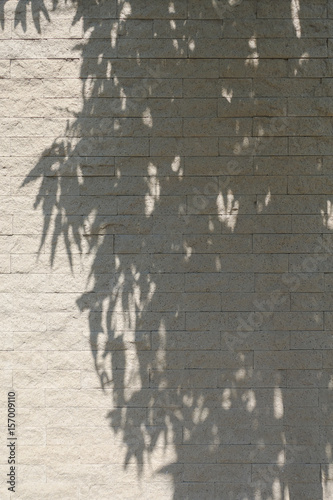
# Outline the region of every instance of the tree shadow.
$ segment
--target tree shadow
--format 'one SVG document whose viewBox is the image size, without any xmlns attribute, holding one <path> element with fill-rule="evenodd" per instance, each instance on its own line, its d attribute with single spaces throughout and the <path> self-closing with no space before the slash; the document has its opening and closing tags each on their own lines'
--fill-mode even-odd
<svg viewBox="0 0 333 500">
<path fill-rule="evenodd" d="M 306 25 L 302 27 L 299 2 L 284 2 L 291 13 L 281 15 L 291 36 L 284 46 L 272 25 L 282 6 L 268 6 L 273 12 L 265 15 L 265 1 L 259 19 L 257 2 L 246 0 L 227 7 L 216 2 L 203 7 L 189 0 L 160 4 L 77 1 L 73 24 L 82 21 L 85 37 L 80 46 L 83 108 L 41 157 L 22 185 L 42 179 L 34 208 L 41 207 L 44 217 L 40 251 L 50 236 L 50 265 L 55 262 L 58 245 L 62 239 L 72 268 L 74 252 L 82 253 L 86 243 L 93 259 L 89 274 L 88 291 L 76 300 L 80 311 L 88 310 L 91 351 L 102 389 L 113 389 L 108 418 L 115 434 L 119 434 L 127 450 L 124 467 L 134 462 L 141 476 L 145 466 L 164 457 L 168 464 L 157 471 L 173 478 L 173 499 L 329 499 L 331 448 L 329 359 L 323 369 L 322 353 L 310 338 L 317 338 L 322 350 L 332 346 L 323 325 L 323 309 L 300 305 L 301 293 L 310 302 L 313 291 L 324 296 L 323 277 L 328 264 L 331 247 L 320 247 L 324 229 L 318 206 L 308 208 L 309 198 L 298 199 L 299 187 L 291 182 L 287 191 L 287 176 L 315 175 L 323 158 L 291 151 L 287 140 L 294 135 L 284 94 L 287 76 L 296 75 L 292 84 L 298 88 L 296 74 L 320 52 L 320 46 L 307 50 Z M 19 1 L 14 20 L 26 30 L 28 4 L 31 8 L 37 33 L 41 32 L 41 17 L 53 22 L 43 1 Z M 265 40 L 271 29 L 276 37 L 276 64 L 270 59 L 272 52 Z M 304 85 L 297 97 L 316 97 L 316 88 Z M 302 267 L 303 252 L 313 256 L 315 267 Z M 304 213 L 318 229 L 306 233 Z M 327 222 L 329 218 L 322 195 L 319 203 Z M 299 241 L 293 239 L 299 222 Z M 328 255 L 324 262 L 316 254 Z"/>
</svg>

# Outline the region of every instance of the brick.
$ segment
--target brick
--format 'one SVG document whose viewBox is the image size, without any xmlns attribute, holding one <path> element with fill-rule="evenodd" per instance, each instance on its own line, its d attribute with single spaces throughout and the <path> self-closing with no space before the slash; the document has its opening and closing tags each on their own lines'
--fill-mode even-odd
<svg viewBox="0 0 333 500">
<path fill-rule="evenodd" d="M 309 500 L 317 496 L 322 494 L 322 486 L 316 482 L 317 483 L 310 484 L 312 483 L 303 484 L 295 483 L 291 483 L 289 487 L 289 491 L 291 495 L 300 496 L 305 500 Z"/>
<path fill-rule="evenodd" d="M 254 133 L 257 135 L 262 134 L 269 137 L 276 136 L 322 136 L 329 136 L 333 121 L 329 117 L 323 118 L 302 118 L 298 117 L 292 118 L 279 118 L 277 117 L 272 119 L 258 118 L 254 118 Z"/>
<path fill-rule="evenodd" d="M 240 207 L 233 195 L 230 200 L 224 195 L 218 197 L 218 192 L 213 196 L 206 195 L 207 191 L 210 192 L 212 188 L 216 189 L 216 183 L 208 182 L 202 186 L 204 190 L 200 191 L 196 186 L 192 191 L 193 194 L 187 196 L 187 205 L 186 210 L 189 215 L 199 216 L 205 214 L 211 214 L 215 216 L 219 212 L 219 226 L 222 232 L 230 233 L 230 226 L 234 229 L 239 220 L 239 226 L 242 226 L 242 219 L 238 217 L 238 213 L 256 213 L 256 199 L 255 195 L 246 195 L 242 196 L 242 203 Z M 225 224 L 228 229 L 224 229 L 222 224 L 225 220 L 228 223 L 228 219 L 230 219 L 230 224 Z M 222 213 L 226 206 L 229 210 L 228 214 Z M 208 231 L 199 231 L 199 234 L 205 233 Z M 247 233 L 250 231 L 243 231 L 243 232 Z M 227 215 L 230 217 L 223 217 Z"/>
<path fill-rule="evenodd" d="M 202 388 L 213 388 L 217 386 L 217 370 L 190 370 L 168 370 L 167 377 L 163 377 L 162 382 L 160 379 L 160 373 L 157 371 L 150 371 L 150 387 L 175 388 L 195 389 Z"/>
<path fill-rule="evenodd" d="M 218 387 L 226 387 L 247 388 L 274 387 L 278 385 L 280 387 L 286 387 L 287 381 L 287 377 L 284 371 L 280 370 L 271 371 L 270 369 L 266 370 L 257 370 L 250 369 L 246 370 L 235 371 L 227 370 L 220 370 L 218 377 Z M 250 453 L 250 457 L 246 452 L 246 457 L 244 457 L 245 454 L 240 448 L 239 451 L 242 457 L 241 461 L 249 462 L 253 458 Z M 221 450 L 220 455 L 223 460 L 224 461 L 228 462 L 228 458 L 229 454 Z M 256 455 L 260 455 L 259 450 Z M 227 451 L 232 452 L 232 450 L 228 450 Z M 263 454 L 264 450 L 262 450 Z"/>
<path fill-rule="evenodd" d="M 181 38 L 184 36 L 187 38 L 219 38 L 222 34 L 222 30 L 221 23 L 219 19 L 206 20 L 188 19 L 175 20 L 174 15 L 172 25 L 165 22 L 164 20 L 156 19 L 153 25 L 153 34 L 154 38 Z"/>
<path fill-rule="evenodd" d="M 259 18 L 272 18 L 270 17 L 279 18 L 290 18 L 290 6 L 288 0 L 283 0 L 276 5 L 274 5 L 274 10 L 272 13 L 272 7 L 268 0 L 263 0 L 265 1 L 261 2 L 257 14 Z M 314 18 L 323 18 L 327 17 L 327 3 L 323 0 L 316 0 L 313 2 L 307 0 L 302 3 L 299 15 L 301 19 Z"/>
<path fill-rule="evenodd" d="M 254 4 L 251 0 L 247 0 L 243 2 L 237 2 L 233 5 L 216 4 L 215 6 L 210 4 L 203 7 L 198 5 L 194 0 L 190 0 L 188 7 L 188 12 L 189 18 L 198 19 L 215 19 L 234 18 L 240 16 L 247 18 L 248 17 L 255 17 L 255 8 Z"/>
<path fill-rule="evenodd" d="M 329 76 L 331 64 L 329 60 L 325 59 L 312 59 L 307 56 L 299 59 L 288 59 L 288 77 L 318 77 L 318 75 Z M 321 27 L 325 26 L 325 21 L 324 23 L 320 22 L 319 33 L 321 28 Z"/>
<path fill-rule="evenodd" d="M 239 158 L 235 161 L 234 156 L 229 156 L 227 157 L 221 157 L 217 158 L 211 157 L 206 157 L 203 163 L 202 157 L 192 157 L 189 159 L 185 158 L 185 163 L 186 175 L 191 176 L 203 176 L 211 175 L 209 176 L 226 175 L 232 177 L 240 175 L 249 175 L 253 173 L 252 158 Z M 203 165 L 206 167 L 203 169 Z"/>
<path fill-rule="evenodd" d="M 253 90 L 255 94 L 261 97 L 303 97 L 312 96 L 314 91 L 320 86 L 320 80 L 316 78 L 293 79 L 289 78 L 270 78 L 262 79 L 256 78 L 253 82 Z"/>
<path fill-rule="evenodd" d="M 139 39 L 135 40 L 135 47 L 132 40 L 128 39 L 119 39 L 117 46 L 118 57 L 125 58 L 135 58 L 138 50 L 141 58 L 155 58 L 157 52 L 160 58 L 172 58 L 176 56 L 186 58 L 188 53 L 187 44 L 181 39 L 175 40 L 174 44 L 166 44 L 164 40 L 158 39 L 146 40 L 148 39 Z M 112 57 L 111 51 L 108 55 Z M 0 46 L 0 56 L 1 54 L 1 44 Z"/>
<path fill-rule="evenodd" d="M 30 39 L 34 40 L 39 39 L 57 39 L 62 38 L 79 39 L 84 37 L 82 23 L 76 23 L 72 26 L 70 17 L 53 18 L 51 22 L 42 15 L 39 20 L 39 30 L 37 31 L 34 23 L 27 23 L 25 26 L 25 30 L 23 23 L 12 22 L 12 38 L 17 39 L 23 39 L 27 40 Z"/>
<path fill-rule="evenodd" d="M 234 477 L 236 482 L 246 483 L 250 478 L 251 474 L 251 470 L 250 466 L 244 466 L 244 464 L 240 466 L 227 464 L 225 465 L 219 465 L 211 464 L 206 466 L 201 465 L 201 466 L 193 465 L 189 466 L 185 466 L 184 471 L 184 480 L 186 481 L 201 482 L 205 479 L 205 482 L 214 481 L 223 482 L 228 479 L 229 481 Z"/>
<path fill-rule="evenodd" d="M 199 500 L 204 497 L 205 498 L 215 498 L 215 485 L 213 484 L 209 484 L 204 482 L 202 483 L 189 483 L 188 486 L 188 491 L 189 497 L 193 499 L 194 500 Z"/>
<path fill-rule="evenodd" d="M 286 116 L 286 99 L 273 98 L 271 99 L 258 97 L 254 99 L 246 98 L 233 98 L 230 103 L 225 99 L 220 98 L 218 104 L 219 104 L 218 115 L 220 117 L 242 117 L 265 116 Z"/>
<path fill-rule="evenodd" d="M 330 99 L 326 97 L 316 97 L 318 98 L 310 97 L 304 98 L 298 97 L 294 97 L 289 99 L 288 108 L 288 112 L 289 116 L 321 116 L 325 117 L 333 115 L 333 110 Z"/>
<path fill-rule="evenodd" d="M 260 214 L 263 210 L 265 206 L 265 214 L 283 214 L 318 215 L 325 206 L 327 206 L 327 201 L 326 196 L 314 194 L 307 194 L 302 196 L 282 195 L 275 195 L 272 203 L 268 203 L 264 205 L 265 200 L 264 198 L 260 205 L 258 196 L 257 205 Z"/>
<path fill-rule="evenodd" d="M 300 153 L 304 154 L 305 153 L 309 155 L 316 155 L 320 154 L 325 155 L 329 155 L 332 148 L 332 142 L 331 137 L 309 138 L 299 138 L 291 137 L 290 140 L 290 153 L 294 155 L 300 154 Z"/>
<path fill-rule="evenodd" d="M 234 194 L 267 194 L 268 191 L 274 194 L 283 194 L 287 193 L 287 180 L 281 176 L 270 176 L 269 180 L 263 176 L 247 176 L 238 176 L 230 181 L 228 177 L 220 176 L 219 180 L 222 191 L 226 184 L 230 185 Z M 260 225 L 260 220 L 265 218 L 262 216 L 257 216 L 256 224 Z"/>
<path fill-rule="evenodd" d="M 42 58 L 70 58 L 72 53 L 72 41 L 66 39 L 54 40 L 50 42 L 47 40 L 29 40 L 13 39 L 11 40 L 0 40 L 0 59 L 17 59 L 21 58 L 28 59 L 34 59 L 38 57 Z M 97 48 L 90 53 L 93 55 Z M 111 55 L 111 49 L 108 54 Z"/>
<path fill-rule="evenodd" d="M 254 253 L 266 252 L 269 253 L 299 253 L 300 249 L 304 249 L 308 253 L 312 253 L 318 246 L 318 238 L 314 235 L 278 235 L 254 235 L 253 244 Z"/>
<path fill-rule="evenodd" d="M 287 139 L 278 137 L 268 138 L 270 137 L 257 138 L 251 137 L 249 138 L 245 137 L 242 141 L 238 141 L 227 138 L 219 138 L 219 154 L 222 155 L 232 155 L 231 154 L 243 156 L 265 156 L 269 153 L 277 156 L 286 154 L 288 149 Z"/>
<path fill-rule="evenodd" d="M 38 58 L 33 60 L 21 59 L 13 60 L 11 64 L 11 75 L 13 79 L 24 78 L 47 78 L 58 79 L 80 77 L 80 62 L 79 58 L 59 59 L 53 59 L 43 60 Z"/>
<path fill-rule="evenodd" d="M 190 236 L 185 237 L 183 243 L 183 247 L 190 247 L 193 253 L 201 254 L 202 253 L 221 253 L 223 254 L 234 253 L 234 245 L 237 245 L 238 253 L 250 253 L 252 249 L 252 235 L 213 235 L 209 237 L 200 235 L 194 236 L 188 235 Z"/>
<path fill-rule="evenodd" d="M 293 272 L 282 274 L 268 274 L 270 273 L 262 274 L 258 273 L 255 277 L 255 291 L 263 293 L 276 293 L 281 292 L 285 293 L 287 291 L 300 293 L 307 292 L 314 292 L 319 293 L 324 291 L 325 283 L 324 274 L 316 272 L 308 273 L 302 268 L 302 272 Z"/>
<path fill-rule="evenodd" d="M 149 163 L 157 166 L 159 177 L 162 176 L 169 177 L 174 176 L 179 177 L 179 171 L 183 171 L 185 162 L 183 158 L 178 157 L 175 163 L 175 157 L 167 157 L 163 158 L 157 157 L 151 157 L 151 162 L 147 163 L 147 159 L 138 157 L 117 157 L 115 160 L 117 175 L 126 176 L 134 177 L 139 176 L 146 176 L 149 172 Z M 126 195 L 125 195 L 120 199 L 126 199 Z M 172 165 L 174 165 L 174 170 L 172 169 Z M 160 196 L 163 196 L 163 191 Z"/>
<path fill-rule="evenodd" d="M 320 480 L 318 479 L 319 471 L 319 464 L 311 465 L 289 464 L 284 467 L 282 472 L 277 465 L 273 467 L 269 465 L 260 464 L 262 465 L 254 465 L 252 471 L 252 479 L 254 482 L 264 478 L 266 479 L 279 477 L 284 482 L 300 483 L 304 482 L 309 483 L 315 483 Z"/>
<path fill-rule="evenodd" d="M 328 371 L 322 370 L 288 370 L 288 387 L 295 387 L 293 388 L 301 387 L 310 388 L 323 387 L 327 387 L 330 381 L 330 375 Z"/>
<path fill-rule="evenodd" d="M 0 155 L 4 157 L 9 157 L 11 154 L 11 140 L 8 138 L 4 138 L 1 142 L 0 151 Z"/>
<path fill-rule="evenodd" d="M 243 60 L 235 59 L 222 59 L 219 61 L 220 65 L 220 76 L 224 78 L 258 78 L 258 66 L 260 63 L 260 75 L 263 77 L 271 77 L 273 70 L 276 77 L 281 77 L 288 76 L 288 62 L 282 58 L 274 59 L 266 59 L 259 57 L 253 59 L 254 64 L 249 64 L 249 60 L 245 57 Z M 240 26 L 238 22 L 237 27 Z M 317 76 L 318 74 L 312 76 Z"/>
<path fill-rule="evenodd" d="M 306 39 L 301 42 L 296 48 L 293 38 L 286 38 L 282 40 L 281 38 L 269 38 L 262 43 L 258 43 L 259 52 L 263 58 L 280 58 L 282 53 L 287 58 L 297 57 L 301 53 L 303 53 L 310 49 L 313 57 L 328 57 L 328 52 L 326 43 L 326 39 L 313 39 L 310 45 Z M 190 57 L 203 58 L 243 58 L 248 56 L 249 48 L 247 40 L 241 40 L 228 39 L 223 41 L 217 40 L 212 41 L 208 39 L 205 44 L 197 45 L 196 50 L 192 53 L 190 53 Z"/>
<path fill-rule="evenodd" d="M 185 274 L 185 292 L 199 292 L 203 291 L 212 292 L 220 291 L 222 286 L 226 292 L 230 291 L 238 292 L 240 291 L 244 292 L 246 291 L 251 292 L 254 288 L 254 282 L 253 273 L 240 273 L 212 274 L 208 274 L 202 275 L 193 273 Z"/>
<path fill-rule="evenodd" d="M 318 239 L 321 233 L 330 233 L 330 225 L 329 216 L 322 215 L 318 216 L 312 215 L 296 215 L 292 217 L 292 225 L 294 233 L 313 233 L 318 234 Z M 318 266 L 323 266 L 318 255 L 313 257 L 314 259 L 319 258 Z M 304 189 L 301 184 L 299 191 Z M 323 185 L 322 190 L 327 190 Z M 318 183 L 314 183 L 315 186 Z"/>
<path fill-rule="evenodd" d="M 278 157 L 262 158 L 258 157 L 254 158 L 254 174 L 260 176 L 269 175 L 312 175 L 310 176 L 318 175 L 322 175 L 324 171 L 325 160 L 318 155 L 316 158 L 304 156 L 293 157 L 289 156 L 283 157 Z M 286 118 L 281 118 L 282 124 L 287 123 Z M 292 197 L 286 198 L 292 200 Z M 275 125 L 277 122 L 273 121 Z"/>
<path fill-rule="evenodd" d="M 290 310 L 290 300 L 288 294 L 277 291 L 278 292 L 271 292 L 268 296 L 267 294 L 235 293 L 222 293 L 222 311 L 252 311 L 254 308 L 259 311 L 286 311 Z"/>
<path fill-rule="evenodd" d="M 60 389 L 47 389 L 45 392 L 45 399 L 47 407 L 65 407 L 69 406 L 80 407 L 90 407 L 91 405 L 98 404 L 102 408 L 107 408 L 111 402 L 101 399 L 102 389 L 98 390 L 94 389 L 86 389 L 84 390 L 72 389 L 64 391 Z M 106 394 L 112 395 L 109 389 L 103 394 Z"/>
<path fill-rule="evenodd" d="M 242 22 L 235 25 L 232 19 L 226 20 L 223 29 L 223 35 L 228 38 L 248 38 L 250 33 L 255 31 L 257 39 L 278 38 L 292 38 L 295 34 L 293 25 L 290 21 L 290 7 L 288 12 L 288 7 L 286 3 L 282 2 L 286 10 L 279 9 L 280 6 L 274 6 L 274 11 L 270 10 L 270 15 L 275 16 L 278 10 L 282 17 L 275 18 L 273 23 L 267 21 L 264 16 L 262 18 L 263 11 L 268 12 L 268 2 L 266 1 L 260 5 L 258 16 L 260 18 L 256 20 L 248 19 L 242 19 Z M 311 19 L 306 19 L 303 4 L 300 9 L 301 27 L 302 37 L 309 38 L 324 38 L 329 37 L 332 32 L 332 23 L 328 20 L 323 18 L 319 20 L 316 15 Z"/>
<path fill-rule="evenodd" d="M 1 60 L 0 63 L 0 78 L 9 78 L 10 76 L 10 62 L 7 60 Z"/>
<path fill-rule="evenodd" d="M 186 331 L 182 332 L 175 331 L 169 336 L 167 344 L 164 348 L 169 351 L 186 350 L 184 351 L 193 350 L 218 350 L 221 344 L 220 339 L 220 333 L 215 331 L 209 332 L 195 332 L 195 333 Z M 160 342 L 160 336 L 158 332 L 152 332 L 152 344 L 153 350 L 157 349 Z M 197 294 L 188 294 L 192 296 Z"/>
<path fill-rule="evenodd" d="M 324 332 L 319 331 L 315 332 L 291 332 L 291 345 L 290 343 L 292 349 L 321 349 L 323 350 L 328 349 L 332 349 L 332 343 L 330 333 L 326 331 Z"/>
<path fill-rule="evenodd" d="M 214 118 L 209 119 L 203 118 L 184 119 L 184 134 L 188 137 L 213 137 L 217 136 L 232 137 L 237 137 L 240 133 L 246 135 L 250 134 L 252 129 L 252 121 L 249 119 L 242 119 L 234 120 L 236 119 Z"/>
<path fill-rule="evenodd" d="M 129 17 L 132 19 L 186 19 L 187 15 L 185 5 L 180 4 L 175 7 L 169 6 L 165 4 L 162 0 L 158 0 L 152 5 L 147 5 L 143 0 L 139 0 L 134 9 L 134 8 L 130 10 Z"/>
<path fill-rule="evenodd" d="M 187 138 L 175 139 L 151 139 L 150 144 L 150 151 L 153 156 L 168 156 L 170 150 L 174 151 L 175 155 L 200 156 L 218 156 L 218 142 L 217 138 L 211 137 L 197 139 Z"/>
<path fill-rule="evenodd" d="M 324 294 L 317 293 L 296 293 L 291 295 L 291 309 L 295 311 L 300 311 L 304 310 L 306 311 L 325 310 L 326 308 L 330 308 L 327 304 L 329 301 L 329 297 L 326 302 Z"/>
<path fill-rule="evenodd" d="M 15 370 L 13 373 L 13 380 L 15 387 L 20 388 L 65 388 L 63 389 L 72 388 L 80 388 L 81 384 L 80 376 L 80 372 L 60 371 L 58 372 L 49 370 L 45 372 L 41 372 L 36 370 Z"/>
<path fill-rule="evenodd" d="M 270 368 L 274 369 L 318 369 L 322 368 L 322 355 L 320 351 L 314 351 L 310 352 L 306 350 L 298 350 L 297 352 L 293 351 L 286 352 L 282 350 L 280 353 L 275 351 L 271 353 L 267 352 L 259 352 L 255 353 L 254 362 L 254 367 L 257 369 L 266 369 Z"/>
</svg>

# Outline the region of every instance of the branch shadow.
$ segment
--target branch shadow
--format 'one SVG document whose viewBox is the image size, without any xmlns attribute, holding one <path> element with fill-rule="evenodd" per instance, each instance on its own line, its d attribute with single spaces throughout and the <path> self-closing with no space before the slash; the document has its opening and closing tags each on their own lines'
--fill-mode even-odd
<svg viewBox="0 0 333 500">
<path fill-rule="evenodd" d="M 73 269 L 73 251 L 83 253 L 84 241 L 94 258 L 89 273 L 90 288 L 76 300 L 79 310 L 88 311 L 91 353 L 102 389 L 112 389 L 112 401 L 107 417 L 115 435 L 120 435 L 126 450 L 124 468 L 135 462 L 139 476 L 144 476 L 146 464 L 168 462 L 166 466 L 156 466 L 155 472 L 173 478 L 173 499 L 328 499 L 318 473 L 330 479 L 331 451 L 329 386 L 320 356 L 305 347 L 291 350 L 291 332 L 297 327 L 286 328 L 292 293 L 308 288 L 302 282 L 297 289 L 281 281 L 286 270 L 278 258 L 259 261 L 252 248 L 252 234 L 274 235 L 274 227 L 267 228 L 264 217 L 279 209 L 279 192 L 271 194 L 272 174 L 263 174 L 251 193 L 246 186 L 266 157 L 283 156 L 283 138 L 288 137 L 288 124 L 278 129 L 266 125 L 252 89 L 245 88 L 248 80 L 268 78 L 261 66 L 252 25 L 239 39 L 241 58 L 227 61 L 209 55 L 205 49 L 216 50 L 215 29 L 223 45 L 225 30 L 241 30 L 239 18 L 255 15 L 254 2 L 245 1 L 223 11 L 226 19 L 220 20 L 216 8 L 206 9 L 189 2 L 196 13 L 196 24 L 182 18 L 188 3 L 180 0 L 165 6 L 158 20 L 153 7 L 140 3 L 79 1 L 72 24 L 82 21 L 86 41 L 75 48 L 81 50 L 82 110 L 42 156 L 21 186 L 25 186 L 42 178 L 34 206 L 43 210 L 44 222 L 39 252 L 50 242 L 50 265 L 54 264 L 60 239 L 64 241 L 70 265 Z M 52 21 L 42 0 L 27 2 L 19 0 L 14 23 L 26 30 L 29 3 L 37 32 L 41 33 L 40 16 Z M 231 123 L 233 99 L 243 99 L 254 109 L 245 116 L 262 128 L 255 139 L 241 115 Z M 197 89 L 193 83 L 209 74 L 210 82 Z M 212 39 L 203 38 L 204 24 L 211 24 Z M 155 40 L 161 57 L 148 57 Z M 306 316 L 316 332 L 316 314 L 316 310 Z M 266 302 L 264 312 L 253 302 L 262 296 Z M 295 356 L 295 370 L 290 370 L 290 359 Z M 258 294 L 255 279 L 263 281 Z M 269 278 L 275 282 L 272 295 Z M 289 21 L 300 32 L 299 23 Z M 307 371 L 307 359 L 314 370 Z M 236 160 L 236 168 L 226 166 Z M 295 47 L 302 42 L 295 36 Z"/>
</svg>

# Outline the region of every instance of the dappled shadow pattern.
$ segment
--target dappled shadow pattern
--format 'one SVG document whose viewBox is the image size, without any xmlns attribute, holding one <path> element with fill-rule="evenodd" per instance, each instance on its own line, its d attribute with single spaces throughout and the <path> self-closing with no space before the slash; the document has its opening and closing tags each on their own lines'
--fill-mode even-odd
<svg viewBox="0 0 333 500">
<path fill-rule="evenodd" d="M 142 2 L 98 2 L 79 1 L 73 23 L 81 20 L 87 37 L 81 48 L 82 108 L 64 132 L 64 136 L 56 139 L 24 182 L 24 186 L 43 176 L 34 206 L 43 208 L 44 220 L 41 249 L 51 233 L 50 263 L 55 261 L 59 240 L 63 238 L 71 265 L 74 252 L 82 252 L 85 240 L 94 258 L 89 274 L 89 290 L 76 300 L 79 308 L 89 312 L 90 345 L 101 387 L 113 389 L 108 420 L 128 448 L 124 466 L 135 460 L 139 473 L 164 450 L 169 464 L 159 471 L 173 477 L 175 499 L 188 498 L 251 499 L 328 498 L 319 479 L 320 470 L 329 478 L 331 436 L 328 372 L 322 370 L 322 352 L 308 350 L 305 331 L 321 332 L 322 310 L 291 309 L 291 300 L 297 292 L 308 291 L 322 271 L 319 263 L 314 274 L 289 257 L 292 234 L 290 221 L 296 202 L 292 191 L 287 192 L 287 175 L 317 174 L 317 157 L 288 156 L 290 128 L 285 100 L 279 89 L 287 75 L 296 75 L 305 60 L 311 61 L 311 46 L 304 57 L 307 39 L 299 18 L 302 6 L 297 2 L 284 2 L 287 11 L 280 16 L 281 6 L 270 5 L 271 17 L 257 18 L 257 2 L 245 0 L 222 10 L 219 2 L 202 8 L 189 1 L 190 12 L 196 21 L 187 21 L 187 1 L 161 4 L 159 14 Z M 290 36 L 282 54 L 283 40 L 276 32 L 270 41 L 267 26 L 273 25 L 275 17 L 284 17 Z M 324 250 L 306 233 L 298 253 L 318 254 Z M 31 2 L 36 30 L 40 32 L 40 16 L 50 19 L 44 3 Z M 296 205 L 297 214 L 310 214 L 321 223 L 321 216 L 316 207 L 308 209 L 306 196 Z M 27 2 L 19 2 L 15 21 L 25 27 Z M 279 249 L 274 237 L 284 223 L 286 251 Z M 305 87 L 304 96 L 318 95 L 314 88 Z M 291 270 L 298 278 L 288 282 Z M 275 55 L 268 45 L 277 43 Z"/>
</svg>

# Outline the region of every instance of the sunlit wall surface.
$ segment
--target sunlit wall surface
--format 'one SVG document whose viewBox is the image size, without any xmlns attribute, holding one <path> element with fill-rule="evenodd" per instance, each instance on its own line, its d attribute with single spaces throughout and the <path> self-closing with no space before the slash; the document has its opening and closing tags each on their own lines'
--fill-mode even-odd
<svg viewBox="0 0 333 500">
<path fill-rule="evenodd" d="M 333 500 L 333 98 L 333 2 L 329 0 L 99 0 L 0 0 L 0 428 L 0 499 L 45 500 Z M 11 389 L 16 395 L 16 433 L 15 494 L 8 491 L 8 393 Z"/>
</svg>

